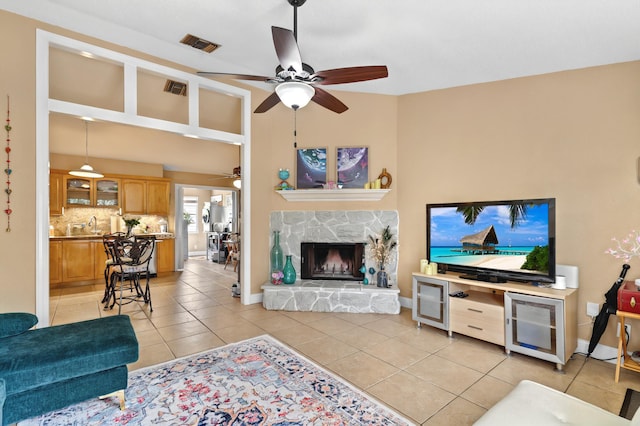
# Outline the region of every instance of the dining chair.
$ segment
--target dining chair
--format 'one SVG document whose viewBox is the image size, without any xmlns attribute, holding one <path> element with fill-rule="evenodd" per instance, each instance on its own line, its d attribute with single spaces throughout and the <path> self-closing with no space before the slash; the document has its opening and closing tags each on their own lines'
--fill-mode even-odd
<svg viewBox="0 0 640 426">
<path fill-rule="evenodd" d="M 113 243 L 113 254 L 115 258 L 115 262 L 111 269 L 110 288 L 110 296 L 107 304 L 111 299 L 110 309 L 112 309 L 116 303 L 119 305 L 119 315 L 123 305 L 136 301 L 142 301 L 149 306 L 150 311 L 153 312 L 150 288 L 150 277 L 149 266 L 155 245 L 155 237 L 143 237 L 145 238 L 123 239 L 116 239 Z M 143 273 L 146 279 L 145 287 L 143 290 L 140 284 Z M 126 288 L 131 294 L 125 296 L 124 292 Z M 119 289 L 119 296 L 115 295 Z"/>
<path fill-rule="evenodd" d="M 105 252 L 106 256 L 104 273 L 105 283 L 105 289 L 103 298 L 101 303 L 107 303 L 109 299 L 111 289 L 110 280 L 112 268 L 115 264 L 116 261 L 114 251 L 114 243 L 116 239 L 125 238 L 125 233 L 121 232 L 115 232 L 117 233 L 103 234 L 103 248 Z"/>
</svg>

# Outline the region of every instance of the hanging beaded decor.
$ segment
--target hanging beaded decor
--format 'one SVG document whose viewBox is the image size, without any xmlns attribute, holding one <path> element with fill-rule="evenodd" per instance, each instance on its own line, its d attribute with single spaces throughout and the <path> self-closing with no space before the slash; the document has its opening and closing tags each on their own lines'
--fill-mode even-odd
<svg viewBox="0 0 640 426">
<path fill-rule="evenodd" d="M 7 115 L 5 128 L 6 132 L 6 144 L 5 151 L 7 155 L 6 166 L 4 170 L 6 177 L 6 187 L 5 192 L 7 197 L 6 208 L 4 211 L 7 215 L 7 225 L 6 232 L 11 232 L 10 219 L 12 211 L 11 206 L 11 195 L 12 191 L 11 186 L 11 179 L 10 179 L 12 171 L 11 167 L 10 154 L 11 150 L 10 145 L 10 133 L 11 129 L 10 120 L 10 99 L 8 94 L 7 97 Z"/>
</svg>

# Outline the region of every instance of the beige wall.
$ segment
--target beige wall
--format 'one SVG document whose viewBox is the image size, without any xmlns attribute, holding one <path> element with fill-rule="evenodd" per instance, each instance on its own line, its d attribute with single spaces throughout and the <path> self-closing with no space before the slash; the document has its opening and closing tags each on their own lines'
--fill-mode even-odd
<svg viewBox="0 0 640 426">
<path fill-rule="evenodd" d="M 12 180 L 11 208 L 14 212 L 11 216 L 11 232 L 5 232 L 7 225 L 5 186 L 3 182 L 0 210 L 0 311 L 24 311 L 35 312 L 35 264 L 36 260 L 35 239 L 35 125 L 35 56 L 34 52 L 35 34 L 33 25 L 26 25 L 23 19 L 8 19 L 14 16 L 3 12 L 0 15 L 0 39 L 18 41 L 3 44 L 0 48 L 1 56 L 12 59 L 0 67 L 1 118 L 3 123 L 6 118 L 6 94 L 11 96 L 11 142 Z M 5 165 L 6 157 L 3 149 L 1 160 Z M 6 134 L 2 128 L 3 141 Z"/>
<path fill-rule="evenodd" d="M 261 285 L 269 279 L 269 215 L 270 211 L 293 210 L 397 210 L 397 185 L 381 202 L 287 202 L 273 190 L 278 181 L 279 168 L 288 168 L 291 173 L 290 183 L 295 183 L 295 150 L 293 146 L 293 111 L 281 105 L 277 105 L 266 114 L 253 114 L 252 121 L 252 257 L 252 293 L 259 293 Z M 297 144 L 298 148 L 327 147 L 327 178 L 335 180 L 336 147 L 363 146 L 369 147 L 369 168 L 370 180 L 378 176 L 384 167 L 395 177 L 397 170 L 397 97 L 361 94 L 333 91 L 350 109 L 342 114 L 336 114 L 312 103 L 297 113 Z M 264 92 L 258 93 L 254 91 L 253 102 L 256 107 L 267 96 Z"/>
<path fill-rule="evenodd" d="M 640 207 L 636 169 L 640 136 L 640 62 L 635 62 L 395 97 L 331 91 L 351 108 L 341 116 L 311 104 L 298 113 L 298 147 L 328 147 L 330 176 L 335 167 L 335 148 L 341 146 L 369 146 L 371 178 L 384 167 L 393 175 L 392 191 L 378 203 L 289 203 L 273 191 L 280 166 L 294 170 L 293 112 L 279 105 L 267 113 L 252 115 L 252 293 L 257 293 L 268 272 L 268 214 L 272 210 L 397 209 L 400 215 L 399 284 L 403 296 L 410 297 L 410 275 L 425 254 L 425 203 L 434 202 L 540 197 L 557 197 L 558 262 L 579 265 L 581 278 L 579 317 L 580 338 L 589 338 L 591 325 L 585 314 L 585 301 L 600 302 L 618 273 L 622 262 L 604 253 L 614 236 L 622 237 L 637 226 L 635 213 Z M 21 40 L 21 43 L 4 43 L 0 49 L 4 58 L 11 58 L 11 64 L 0 69 L 0 92 L 12 95 L 12 123 L 13 209 L 12 232 L 0 234 L 0 268 L 2 275 L 0 311 L 35 309 L 34 179 L 35 117 L 34 22 L 0 11 L 0 34 L 4 40 Z M 615 346 L 615 327 L 612 321 L 602 343 Z M 254 108 L 265 98 L 266 92 L 252 88 Z M 640 262 L 633 260 L 629 278 L 639 277 Z M 0 231 L 6 226 L 6 215 L 1 215 Z"/>
<path fill-rule="evenodd" d="M 586 301 L 602 303 L 604 294 L 615 280 L 623 262 L 604 253 L 611 245 L 611 237 L 624 237 L 633 229 L 638 229 L 639 190 L 637 177 L 636 160 L 640 154 L 640 62 L 634 62 L 404 96 L 399 99 L 398 124 L 399 132 L 398 161 L 402 166 L 398 175 L 403 255 L 400 259 L 401 280 L 406 288 L 419 259 L 425 256 L 425 203 L 438 202 L 553 197 L 557 198 L 557 262 L 563 264 L 579 265 L 580 270 L 579 336 L 587 340 L 590 336 L 591 324 L 586 312 Z M 602 342 L 615 347 L 615 318 L 610 321 L 609 329 Z M 628 278 L 640 277 L 640 261 L 632 260 Z"/>
</svg>

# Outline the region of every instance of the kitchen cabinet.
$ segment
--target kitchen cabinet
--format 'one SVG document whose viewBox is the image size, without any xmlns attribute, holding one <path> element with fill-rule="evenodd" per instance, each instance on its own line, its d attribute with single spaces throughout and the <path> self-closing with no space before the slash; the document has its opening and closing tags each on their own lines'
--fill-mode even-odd
<svg viewBox="0 0 640 426">
<path fill-rule="evenodd" d="M 88 207 L 92 205 L 91 193 L 92 179 L 88 178 L 82 178 L 71 176 L 64 176 L 64 202 L 66 207 L 84 206 Z"/>
<path fill-rule="evenodd" d="M 97 279 L 104 277 L 104 272 L 107 259 L 107 254 L 106 254 L 102 240 L 97 241 L 93 240 L 94 248 L 94 263 L 95 267 L 94 272 L 94 278 Z"/>
<path fill-rule="evenodd" d="M 146 182 L 142 180 L 126 179 L 122 179 L 122 188 L 123 192 L 122 197 L 122 203 L 123 213 L 132 214 L 146 214 Z"/>
<path fill-rule="evenodd" d="M 94 186 L 95 190 L 94 195 L 95 205 L 98 207 L 120 207 L 120 201 L 119 193 L 120 185 L 120 180 L 113 178 L 94 179 Z"/>
<path fill-rule="evenodd" d="M 111 207 L 115 208 L 119 207 L 120 203 L 119 188 L 120 190 L 120 180 L 115 178 L 82 178 L 68 175 L 63 177 L 64 181 L 63 189 L 64 191 L 64 205 L 68 207 Z"/>
<path fill-rule="evenodd" d="M 172 272 L 174 269 L 174 263 L 175 241 L 174 239 L 157 239 L 156 242 L 156 250 L 157 268 L 157 272 Z"/>
<path fill-rule="evenodd" d="M 64 207 L 64 173 L 62 173 L 51 171 L 49 177 L 49 215 L 62 215 Z"/>
<path fill-rule="evenodd" d="M 168 181 L 147 181 L 147 195 L 146 199 L 147 205 L 147 214 L 162 216 L 168 216 L 169 212 L 169 203 L 170 185 Z"/>
<path fill-rule="evenodd" d="M 77 281 L 93 280 L 95 276 L 95 242 L 91 240 L 70 240 L 68 241 L 62 241 L 62 277 L 64 282 Z"/>
<path fill-rule="evenodd" d="M 49 251 L 49 278 L 50 284 L 58 284 L 63 281 L 62 274 L 62 241 L 51 241 Z"/>
<path fill-rule="evenodd" d="M 122 203 L 123 213 L 128 214 L 147 214 L 152 215 L 167 216 L 169 212 L 169 199 L 170 185 L 168 180 L 123 179 L 122 184 L 123 193 L 122 198 Z"/>
</svg>

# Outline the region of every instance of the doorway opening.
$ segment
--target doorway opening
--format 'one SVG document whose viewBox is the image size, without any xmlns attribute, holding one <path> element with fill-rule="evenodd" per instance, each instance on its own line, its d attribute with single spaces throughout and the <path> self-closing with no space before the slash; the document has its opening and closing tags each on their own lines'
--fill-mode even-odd
<svg viewBox="0 0 640 426">
<path fill-rule="evenodd" d="M 203 257 L 209 261 L 220 263 L 226 262 L 227 250 L 225 242 L 239 239 L 240 232 L 239 219 L 239 191 L 233 189 L 216 187 L 176 184 L 176 210 L 175 214 L 176 222 L 174 228 L 176 232 L 176 270 L 183 270 L 185 261 L 192 257 Z"/>
</svg>

